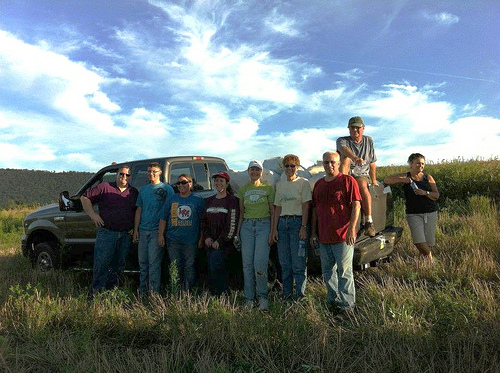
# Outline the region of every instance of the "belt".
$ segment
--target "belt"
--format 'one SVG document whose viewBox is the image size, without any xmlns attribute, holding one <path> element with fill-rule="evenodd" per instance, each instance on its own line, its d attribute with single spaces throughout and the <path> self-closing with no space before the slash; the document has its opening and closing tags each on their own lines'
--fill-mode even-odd
<svg viewBox="0 0 500 373">
<path fill-rule="evenodd" d="M 291 218 L 300 218 L 303 216 L 299 215 L 281 215 L 280 218 L 290 219 Z"/>
</svg>

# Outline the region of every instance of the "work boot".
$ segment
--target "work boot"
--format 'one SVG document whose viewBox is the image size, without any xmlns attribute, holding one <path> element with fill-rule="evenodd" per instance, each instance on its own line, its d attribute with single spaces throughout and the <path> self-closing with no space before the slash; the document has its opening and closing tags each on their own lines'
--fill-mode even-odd
<svg viewBox="0 0 500 373">
<path fill-rule="evenodd" d="M 364 234 L 371 237 L 374 237 L 376 234 L 373 223 L 371 222 L 366 222 L 364 228 Z"/>
</svg>

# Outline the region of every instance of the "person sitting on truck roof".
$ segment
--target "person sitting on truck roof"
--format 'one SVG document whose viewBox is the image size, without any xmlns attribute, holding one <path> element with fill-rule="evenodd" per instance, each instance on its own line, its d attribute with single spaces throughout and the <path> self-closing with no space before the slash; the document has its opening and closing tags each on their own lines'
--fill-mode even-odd
<svg viewBox="0 0 500 373">
<path fill-rule="evenodd" d="M 133 240 L 138 243 L 138 255 L 140 271 L 140 281 L 139 292 L 142 296 L 151 293 L 159 293 L 161 286 L 161 267 L 164 251 L 158 244 L 158 234 L 160 217 L 165 202 L 167 198 L 174 194 L 173 187 L 160 181 L 160 177 L 162 173 L 161 165 L 157 162 L 153 162 L 148 165 L 147 172 L 149 183 L 140 189 L 136 205 Z"/>
<path fill-rule="evenodd" d="M 191 176 L 187 174 L 181 174 L 177 180 L 177 185 L 179 193 L 171 196 L 166 200 L 161 218 L 159 223 L 158 242 L 161 247 L 166 246 L 170 261 L 176 263 L 178 273 L 177 280 L 183 290 L 190 290 L 194 285 L 196 280 L 195 271 L 196 257 L 198 244 L 200 233 L 200 222 L 204 211 L 205 203 L 203 198 L 192 193 L 191 189 L 193 184 L 193 180 Z"/>
<path fill-rule="evenodd" d="M 323 278 L 327 288 L 327 302 L 336 311 L 351 312 L 355 306 L 355 289 L 353 273 L 353 264 L 354 246 L 357 234 L 356 226 L 359 215 L 361 197 L 357 183 L 353 177 L 340 173 L 340 155 L 336 152 L 324 152 L 323 157 L 323 165 L 326 174 L 324 178 L 317 181 L 313 190 L 313 209 L 311 227 L 311 245 L 315 245 L 319 241 L 320 256 Z"/>
<path fill-rule="evenodd" d="M 358 183 L 362 199 L 361 203 L 364 216 L 364 233 L 372 238 L 376 233 L 373 223 L 372 214 L 372 203 L 369 188 L 369 183 L 373 186 L 379 186 L 376 177 L 376 163 L 377 159 L 372 138 L 369 136 L 363 135 L 365 127 L 362 117 L 356 116 L 349 119 L 348 124 L 350 135 L 337 138 L 337 150 L 341 157 L 341 161 L 340 172 L 345 175 L 352 174 Z"/>
<path fill-rule="evenodd" d="M 425 157 L 419 153 L 412 153 L 407 160 L 410 167 L 410 171 L 389 176 L 384 179 L 384 184 L 391 185 L 398 184 L 402 184 L 406 202 L 406 216 L 414 244 L 421 253 L 429 258 L 432 263 L 433 260 L 431 247 L 435 245 L 435 233 L 437 221 L 437 201 L 440 195 L 435 181 L 432 176 L 423 172 L 425 165 Z"/>
<path fill-rule="evenodd" d="M 131 176 L 129 166 L 121 166 L 117 173 L 115 182 L 103 182 L 85 191 L 81 198 L 82 207 L 92 220 L 97 228 L 97 233 L 94 247 L 93 278 L 89 298 L 92 298 L 95 293 L 118 285 L 119 279 L 125 267 L 125 262 L 131 246 L 131 237 L 130 233 L 134 225 L 135 206 L 138 195 L 137 189 L 129 185 Z M 96 202 L 99 208 L 99 214 L 95 211 L 93 206 Z"/>
</svg>

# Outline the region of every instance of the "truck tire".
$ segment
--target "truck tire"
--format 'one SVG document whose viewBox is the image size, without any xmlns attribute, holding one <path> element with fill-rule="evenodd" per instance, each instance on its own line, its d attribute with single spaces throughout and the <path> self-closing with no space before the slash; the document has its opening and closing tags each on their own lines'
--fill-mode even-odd
<svg viewBox="0 0 500 373">
<path fill-rule="evenodd" d="M 58 252 L 56 245 L 50 242 L 41 242 L 35 246 L 33 262 L 33 267 L 41 272 L 46 272 L 51 271 L 60 267 L 60 262 Z"/>
</svg>

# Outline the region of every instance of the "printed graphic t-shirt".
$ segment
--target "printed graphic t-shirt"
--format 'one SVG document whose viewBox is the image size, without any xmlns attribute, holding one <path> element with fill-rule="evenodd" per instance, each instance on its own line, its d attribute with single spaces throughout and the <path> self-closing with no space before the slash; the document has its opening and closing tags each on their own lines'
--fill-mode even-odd
<svg viewBox="0 0 500 373">
<path fill-rule="evenodd" d="M 251 184 L 247 184 L 240 188 L 238 195 L 243 202 L 244 206 L 244 219 L 265 218 L 270 216 L 269 203 L 274 203 L 274 190 L 273 186 L 263 183 L 261 185 L 257 186 Z"/>
<path fill-rule="evenodd" d="M 157 230 L 160 218 L 166 199 L 174 194 L 173 188 L 169 185 L 161 182 L 157 184 L 147 184 L 140 189 L 136 204 L 137 207 L 141 207 L 141 219 L 139 229 L 148 231 Z"/>
<path fill-rule="evenodd" d="M 200 222 L 204 211 L 205 205 L 204 199 L 191 193 L 188 197 L 182 197 L 176 194 L 166 200 L 161 219 L 167 222 L 166 238 L 169 240 L 180 243 L 192 244 L 197 242 L 199 238 L 200 228 Z"/>
</svg>

